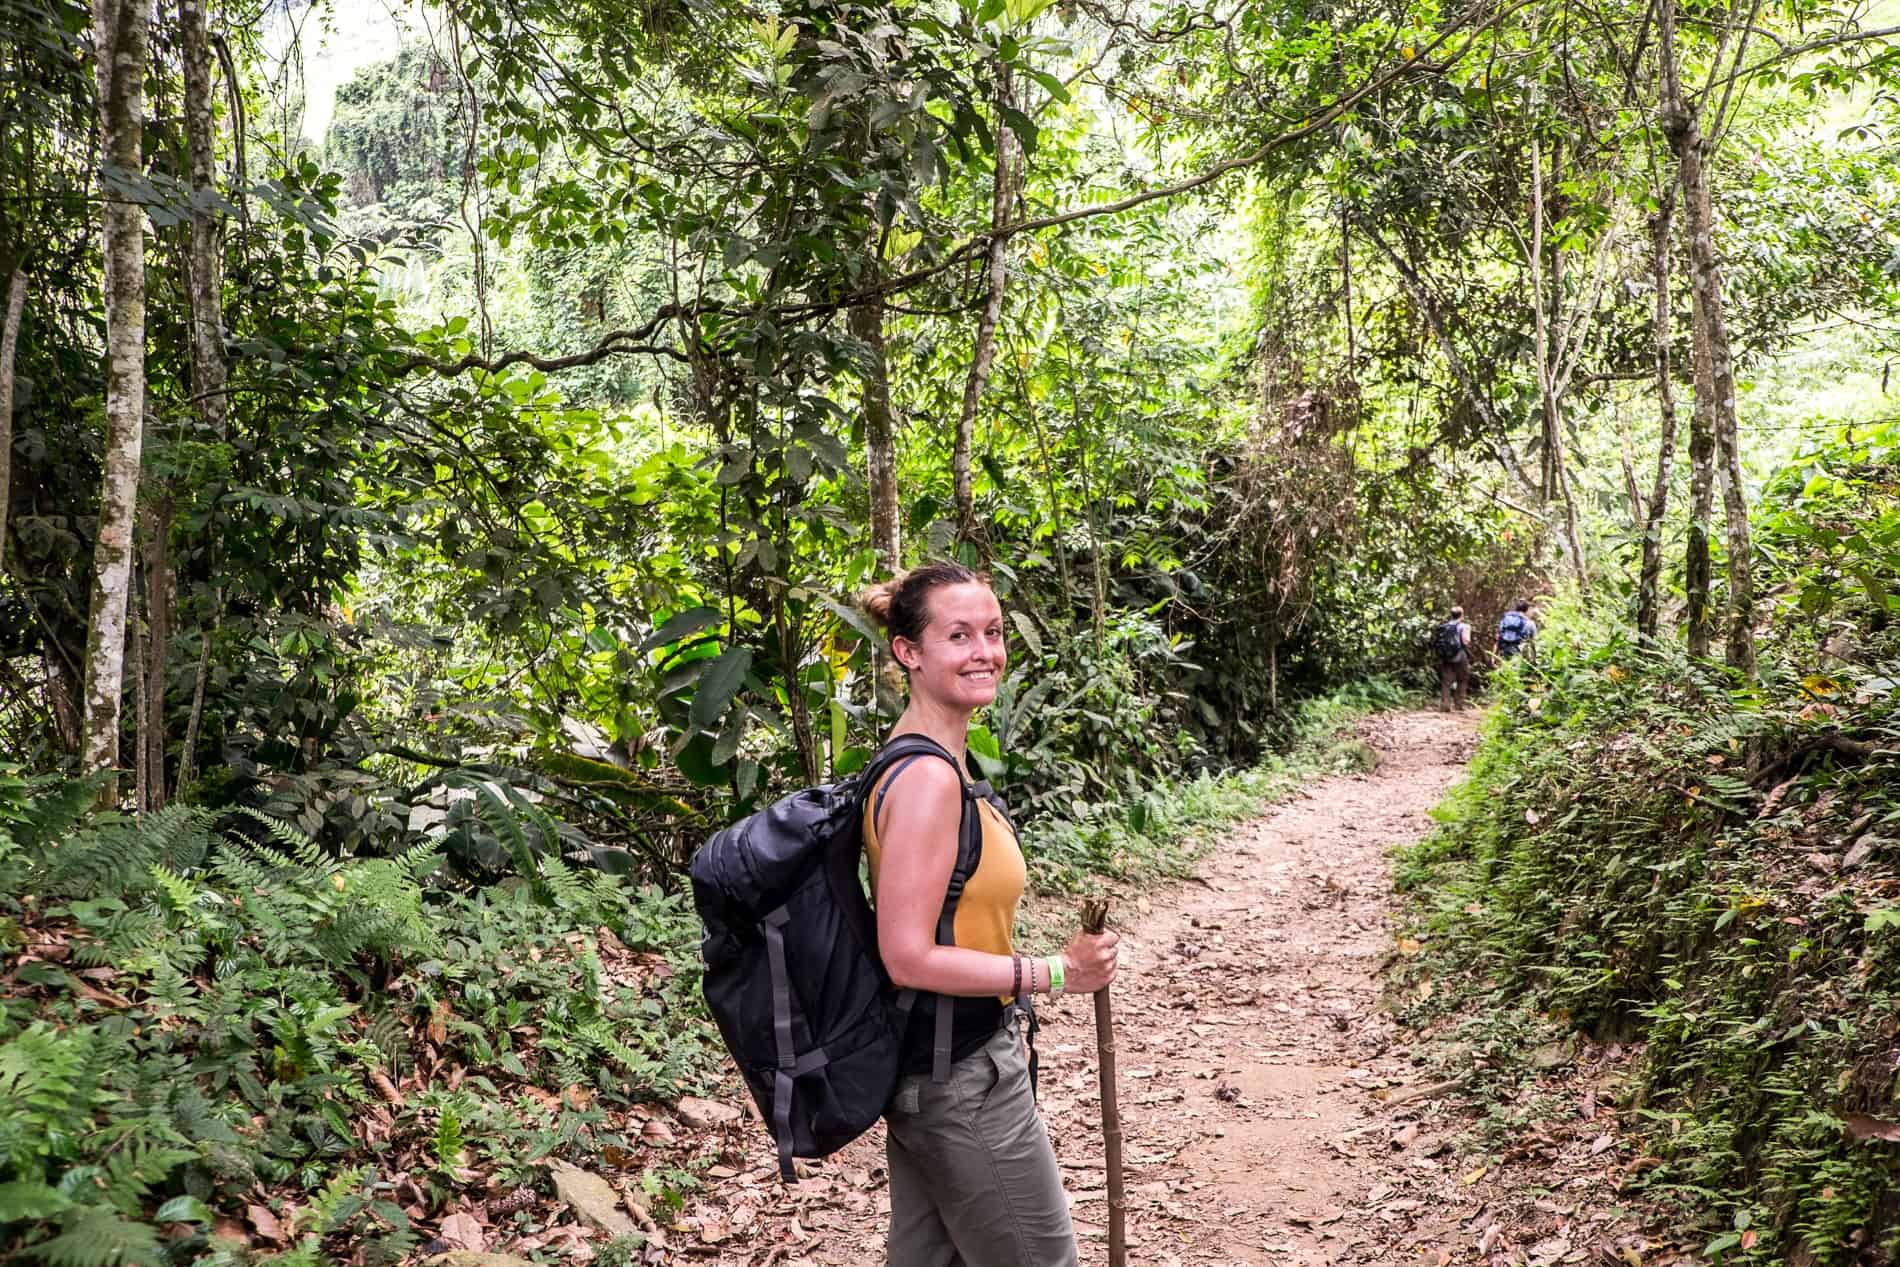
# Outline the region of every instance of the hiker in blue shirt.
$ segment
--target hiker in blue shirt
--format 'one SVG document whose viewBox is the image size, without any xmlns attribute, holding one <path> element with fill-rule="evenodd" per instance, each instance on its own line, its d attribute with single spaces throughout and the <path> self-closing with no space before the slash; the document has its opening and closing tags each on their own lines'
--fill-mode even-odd
<svg viewBox="0 0 1900 1267">
<path fill-rule="evenodd" d="M 1528 614 L 1531 605 L 1528 600 L 1520 598 L 1516 600 L 1501 618 L 1496 637 L 1496 655 L 1501 660 L 1511 659 L 1528 649 L 1537 632 L 1537 627 Z"/>
</svg>

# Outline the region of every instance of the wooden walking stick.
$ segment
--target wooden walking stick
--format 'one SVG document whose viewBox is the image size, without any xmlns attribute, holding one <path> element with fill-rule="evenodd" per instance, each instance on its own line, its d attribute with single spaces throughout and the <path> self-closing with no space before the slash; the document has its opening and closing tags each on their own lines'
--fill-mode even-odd
<svg viewBox="0 0 1900 1267">
<path fill-rule="evenodd" d="M 1100 1089 L 1109 1216 L 1108 1245 L 1108 1267 L 1126 1267 L 1126 1206 L 1122 1160 L 1122 1133 L 1117 1096 L 1116 1051 L 1109 988 L 1104 986 L 1094 994 Z M 1085 899 L 1081 905 L 1082 930 L 1093 935 L 1105 931 L 1109 906 L 1105 899 Z"/>
</svg>

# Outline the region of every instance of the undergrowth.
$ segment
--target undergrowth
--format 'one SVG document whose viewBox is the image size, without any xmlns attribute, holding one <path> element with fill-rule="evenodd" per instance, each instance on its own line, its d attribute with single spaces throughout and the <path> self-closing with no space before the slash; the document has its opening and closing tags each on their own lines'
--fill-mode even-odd
<svg viewBox="0 0 1900 1267">
<path fill-rule="evenodd" d="M 1439 809 L 1439 830 L 1396 856 L 1397 883 L 1411 895 L 1414 926 L 1401 1009 L 1416 1024 L 1466 1011 L 1518 1035 L 1486 1046 L 1474 1077 L 1526 1077 L 1538 1037 L 1554 1025 L 1633 1045 L 1640 1052 L 1621 1107 L 1649 1157 L 1635 1159 L 1623 1181 L 1673 1212 L 1678 1225 L 1706 1229 L 1696 1247 L 1721 1262 L 1893 1263 L 1900 1250 L 1900 851 L 1900 667 L 1891 633 L 1824 675 L 1766 663 L 1757 686 L 1739 688 L 1718 669 L 1613 639 L 1593 652 L 1564 651 L 1494 678 L 1496 702 L 1468 776 Z"/>
<path fill-rule="evenodd" d="M 408 1256 L 422 1240 L 413 1224 L 473 1187 L 517 1185 L 550 1156 L 586 1163 L 609 1151 L 639 1157 L 615 1108 L 703 1086 L 714 1068 L 697 994 L 697 924 L 683 899 L 540 858 L 531 880 L 462 893 L 429 884 L 442 856 L 419 850 L 395 859 L 336 860 L 284 825 L 257 819 L 217 827 L 201 812 L 178 807 L 140 820 L 85 816 L 94 789 L 83 783 L 33 785 L 0 772 L 0 947 L 11 961 L 0 1021 L 0 1239 L 53 1267 L 230 1260 L 260 1228 L 251 1260 L 312 1264 L 347 1247 L 351 1260 L 372 1267 Z"/>
</svg>

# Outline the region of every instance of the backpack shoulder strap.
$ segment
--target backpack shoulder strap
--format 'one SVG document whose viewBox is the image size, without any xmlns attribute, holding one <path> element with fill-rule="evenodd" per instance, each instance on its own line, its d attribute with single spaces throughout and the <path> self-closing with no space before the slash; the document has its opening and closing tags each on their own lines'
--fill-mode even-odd
<svg viewBox="0 0 1900 1267">
<path fill-rule="evenodd" d="M 936 944 L 954 945 L 954 916 L 961 894 L 980 862 L 982 849 L 982 822 L 974 807 L 978 799 L 998 800 L 987 781 L 971 782 L 948 750 L 926 736 L 908 732 L 895 737 L 870 760 L 860 777 L 860 798 L 868 798 L 876 789 L 878 805 L 873 814 L 880 812 L 883 794 L 897 773 L 918 757 L 935 756 L 956 767 L 962 791 L 957 853 L 936 928 Z M 937 995 L 933 1041 L 932 1080 L 939 1083 L 948 1081 L 953 1035 L 954 996 Z M 900 1008 L 907 1012 L 909 999 L 900 999 Z M 892 778 L 884 779 L 885 771 L 892 771 Z M 883 789 L 877 786 L 880 779 L 885 780 Z"/>
</svg>

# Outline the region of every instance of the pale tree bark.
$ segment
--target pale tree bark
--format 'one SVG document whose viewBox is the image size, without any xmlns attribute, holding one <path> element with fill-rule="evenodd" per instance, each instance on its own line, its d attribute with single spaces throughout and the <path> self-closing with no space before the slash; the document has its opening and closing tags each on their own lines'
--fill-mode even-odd
<svg viewBox="0 0 1900 1267">
<path fill-rule="evenodd" d="M 1549 300 L 1545 295 L 1543 263 L 1546 211 L 1543 189 L 1542 157 L 1538 140 L 1533 136 L 1530 145 L 1531 191 L 1532 195 L 1531 240 L 1527 251 L 1534 317 L 1534 347 L 1543 420 L 1543 499 L 1561 501 L 1566 555 L 1580 587 L 1587 587 L 1588 577 L 1577 510 L 1568 478 L 1562 398 L 1567 386 L 1567 374 L 1560 363 L 1564 354 L 1562 331 L 1554 338 L 1550 326 L 1564 310 L 1561 250 L 1552 251 Z M 1560 156 L 1552 156 L 1552 180 L 1558 177 Z"/>
<path fill-rule="evenodd" d="M 175 602 L 175 586 L 169 548 L 173 512 L 170 495 L 153 499 L 142 511 L 144 606 L 146 625 L 143 696 L 145 709 L 141 755 L 147 775 L 147 791 L 144 808 L 151 811 L 163 809 L 168 799 L 166 777 L 166 708 L 167 668 Z"/>
<path fill-rule="evenodd" d="M 1655 478 L 1642 530 L 1642 555 L 1638 586 L 1637 627 L 1639 638 L 1653 641 L 1658 633 L 1660 605 L 1659 591 L 1662 560 L 1662 534 L 1673 476 L 1678 423 L 1672 364 L 1672 314 L 1670 294 L 1670 245 L 1673 221 L 1674 190 L 1664 192 L 1659 209 L 1651 221 L 1652 247 L 1652 275 L 1655 293 L 1653 326 L 1660 435 Z"/>
<path fill-rule="evenodd" d="M 4 571 L 8 526 L 8 512 L 11 480 L 12 420 L 16 357 L 27 287 L 26 271 L 17 261 L 8 272 L 4 322 L 0 327 L 0 572 Z"/>
<path fill-rule="evenodd" d="M 1704 330 L 1692 328 L 1695 398 L 1691 415 L 1688 453 L 1690 464 L 1690 501 L 1685 550 L 1685 576 L 1687 643 L 1691 656 L 1708 657 L 1713 639 L 1712 591 L 1713 571 L 1710 536 L 1713 513 L 1715 442 L 1710 363 Z"/>
<path fill-rule="evenodd" d="M 143 0 L 94 0 L 93 10 L 102 148 L 101 188 L 106 322 L 106 438 L 99 524 L 95 547 L 84 680 L 84 716 L 80 763 L 84 772 L 104 774 L 101 801 L 116 803 L 128 604 L 142 445 L 145 386 L 145 297 L 143 211 L 124 188 L 142 173 L 143 92 L 149 17 Z"/>
<path fill-rule="evenodd" d="M 888 574 L 895 575 L 901 568 L 901 540 L 895 439 L 896 429 L 890 398 L 883 302 L 875 301 L 850 309 L 849 324 L 852 335 L 865 345 L 867 354 L 861 401 L 864 419 L 872 544 Z"/>
<path fill-rule="evenodd" d="M 1010 129 L 1003 123 L 1003 105 L 1013 105 L 1013 76 L 1009 65 L 999 63 L 997 71 L 997 115 L 995 127 L 995 166 L 992 196 L 992 235 L 987 252 L 988 287 L 985 305 L 979 321 L 971 367 L 966 381 L 953 450 L 954 491 L 958 518 L 957 541 L 983 542 L 984 537 L 975 518 L 971 469 L 975 419 L 990 375 L 995 346 L 995 334 L 1003 308 L 1007 278 L 1007 237 L 1001 231 L 1008 225 L 1014 192 L 1015 144 Z"/>
<path fill-rule="evenodd" d="M 208 36 L 206 0 L 180 0 L 188 172 L 192 197 L 188 269 L 194 386 L 201 416 L 209 433 L 223 439 L 227 431 L 228 402 L 226 393 L 228 377 L 223 338 L 221 217 L 211 203 L 216 193 L 216 147 L 211 68 L 212 52 Z"/>
<path fill-rule="evenodd" d="M 1709 150 L 1697 113 L 1682 94 L 1675 50 L 1675 0 L 1663 0 L 1661 32 L 1666 94 L 1663 127 L 1677 159 L 1679 184 L 1683 195 L 1697 350 L 1698 417 L 1703 413 L 1703 394 L 1708 394 L 1705 463 L 1716 466 L 1724 498 L 1729 594 L 1725 646 L 1727 664 L 1746 675 L 1753 676 L 1756 662 L 1754 635 L 1755 604 L 1751 539 L 1740 459 L 1737 394 L 1719 256 L 1715 245 L 1713 212 L 1706 167 Z M 1704 599 L 1702 654 L 1707 654 L 1712 619 Z M 1698 466 L 1692 473 L 1700 480 L 1708 478 Z M 1746 43 L 1736 53 L 1738 64 Z M 1706 511 L 1703 524 L 1713 517 Z"/>
<path fill-rule="evenodd" d="M 1720 391 L 1704 278 L 1695 258 L 1698 228 L 1711 232 L 1705 239 L 1712 259 L 1712 229 L 1697 218 L 1709 215 L 1701 133 L 1696 116 L 1683 94 L 1675 44 L 1676 0 L 1661 0 L 1658 49 L 1665 86 L 1661 125 L 1676 159 L 1691 248 L 1691 272 L 1694 309 L 1692 336 L 1694 355 L 1695 401 L 1690 433 L 1691 501 L 1685 562 L 1689 653 L 1706 658 L 1712 646 L 1710 527 L 1712 521 L 1715 455 Z M 1719 308 L 1719 286 L 1714 295 Z"/>
</svg>

